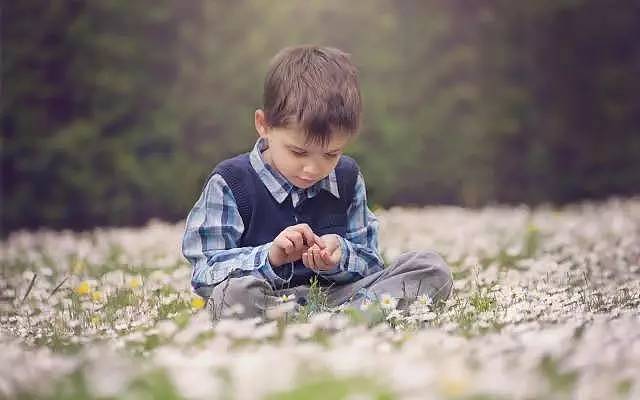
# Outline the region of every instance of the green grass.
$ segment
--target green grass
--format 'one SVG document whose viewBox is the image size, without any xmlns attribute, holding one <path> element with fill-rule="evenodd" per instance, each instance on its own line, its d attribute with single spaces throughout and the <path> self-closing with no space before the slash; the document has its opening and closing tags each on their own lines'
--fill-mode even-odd
<svg viewBox="0 0 640 400">
<path fill-rule="evenodd" d="M 165 372 L 158 369 L 154 369 L 142 374 L 131 381 L 124 391 L 119 393 L 117 398 L 138 399 L 177 400 L 183 399 L 168 378 Z M 59 379 L 51 389 L 45 393 L 21 393 L 16 397 L 20 400 L 76 400 L 95 399 L 96 395 L 92 391 L 87 385 L 81 370 L 77 370 L 71 374 Z M 114 397 L 101 397 L 99 398 L 112 399 Z"/>
<path fill-rule="evenodd" d="M 557 392 L 569 393 L 573 387 L 578 375 L 573 371 L 561 371 L 558 361 L 555 360 L 547 355 L 540 361 L 539 369 L 542 375 L 546 377 L 552 391 Z"/>
<path fill-rule="evenodd" d="M 303 306 L 301 306 L 297 314 L 292 318 L 291 322 L 307 322 L 312 315 L 318 313 L 331 310 L 327 303 L 328 301 L 326 290 L 318 284 L 318 280 L 315 276 L 311 281 L 311 283 L 307 297 L 307 303 Z"/>
<path fill-rule="evenodd" d="M 475 334 L 483 334 L 492 331 L 499 331 L 503 325 L 498 319 L 498 315 L 502 308 L 498 302 L 493 291 L 493 285 L 483 286 L 476 285 L 475 290 L 467 297 L 455 297 L 453 304 L 449 312 L 452 316 L 452 320 L 457 323 L 461 334 L 467 337 L 473 336 Z M 485 322 L 485 326 L 481 326 L 480 314 L 491 313 L 492 319 Z"/>
<path fill-rule="evenodd" d="M 289 391 L 277 393 L 267 396 L 267 400 L 318 400 L 333 399 L 337 400 L 344 399 L 354 395 L 365 395 L 365 398 L 379 400 L 392 400 L 396 398 L 391 391 L 382 387 L 379 383 L 371 379 L 360 377 L 343 378 L 331 377 L 314 380 L 300 384 Z"/>
</svg>

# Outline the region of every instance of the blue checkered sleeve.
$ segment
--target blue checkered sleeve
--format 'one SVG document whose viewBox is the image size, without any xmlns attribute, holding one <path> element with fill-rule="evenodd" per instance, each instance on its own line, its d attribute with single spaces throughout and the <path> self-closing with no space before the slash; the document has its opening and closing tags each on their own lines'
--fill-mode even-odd
<svg viewBox="0 0 640 400">
<path fill-rule="evenodd" d="M 255 247 L 236 247 L 244 230 L 244 225 L 231 190 L 220 175 L 214 174 L 209 180 L 187 218 L 185 231 L 182 243 L 182 253 L 192 266 L 191 284 L 198 293 L 206 292 L 203 288 L 210 288 L 221 282 L 232 273 L 248 274 L 261 276 L 274 285 L 287 282 L 275 274 L 268 260 L 268 254 L 271 242 Z"/>
<path fill-rule="evenodd" d="M 359 174 L 357 180 L 353 199 L 347 211 L 348 226 L 345 237 L 340 237 L 342 254 L 340 262 L 335 269 L 320 273 L 326 278 L 340 284 L 352 282 L 383 269 L 383 260 L 379 254 L 378 239 L 378 221 L 374 214 L 370 211 L 367 205 L 366 189 L 363 177 Z"/>
</svg>

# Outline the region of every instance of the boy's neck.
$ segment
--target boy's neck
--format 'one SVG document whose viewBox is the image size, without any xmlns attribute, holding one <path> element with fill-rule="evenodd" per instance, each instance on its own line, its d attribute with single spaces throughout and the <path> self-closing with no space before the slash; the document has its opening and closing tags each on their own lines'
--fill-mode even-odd
<svg viewBox="0 0 640 400">
<path fill-rule="evenodd" d="M 274 167 L 271 158 L 271 152 L 270 152 L 268 147 L 267 147 L 261 152 L 264 162 L 273 168 Z"/>
</svg>

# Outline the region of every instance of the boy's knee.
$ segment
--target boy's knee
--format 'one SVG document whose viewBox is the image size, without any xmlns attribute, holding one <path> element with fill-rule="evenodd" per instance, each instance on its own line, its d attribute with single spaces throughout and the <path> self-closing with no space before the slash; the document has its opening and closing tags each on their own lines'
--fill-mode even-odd
<svg viewBox="0 0 640 400">
<path fill-rule="evenodd" d="M 420 252 L 421 256 L 424 260 L 424 266 L 428 271 L 430 278 L 433 282 L 434 293 L 431 296 L 433 301 L 446 300 L 449 298 L 453 285 L 453 276 L 450 268 L 446 262 L 438 253 L 431 251 Z"/>
<path fill-rule="evenodd" d="M 425 252 L 420 252 L 425 261 L 425 265 L 432 267 L 442 278 L 448 280 L 452 280 L 452 274 L 450 269 L 448 265 L 444 259 L 437 253 L 433 251 L 423 251 Z"/>
<path fill-rule="evenodd" d="M 396 268 L 405 270 L 418 269 L 428 269 L 432 271 L 436 271 L 443 274 L 450 274 L 450 270 L 447 264 L 439 254 L 433 251 L 410 251 L 400 255 L 396 260 L 393 266 Z"/>
<path fill-rule="evenodd" d="M 403 271 L 411 271 L 418 272 L 419 276 L 418 280 L 428 283 L 428 294 L 434 301 L 445 300 L 449 297 L 453 284 L 453 279 L 451 271 L 445 260 L 437 253 L 433 251 L 411 251 L 401 255 L 396 262 L 395 267 Z"/>
<path fill-rule="evenodd" d="M 243 318 L 247 318 L 259 316 L 261 309 L 258 304 L 264 303 L 264 299 L 272 289 L 266 281 L 253 276 L 244 276 L 242 277 L 230 278 L 217 285 L 213 290 L 211 300 L 215 319 L 225 316 L 225 310 L 237 310 L 236 316 Z"/>
</svg>

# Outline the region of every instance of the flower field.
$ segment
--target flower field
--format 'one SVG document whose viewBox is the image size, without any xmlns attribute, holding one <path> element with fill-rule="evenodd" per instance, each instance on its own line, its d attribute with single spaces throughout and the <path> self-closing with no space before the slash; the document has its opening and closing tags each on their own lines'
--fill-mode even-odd
<svg viewBox="0 0 640 400">
<path fill-rule="evenodd" d="M 475 210 L 450 207 L 415 209 L 397 208 L 376 211 L 381 224 L 380 246 L 387 262 L 410 249 L 431 249 L 439 252 L 451 265 L 455 281 L 453 294 L 445 304 L 433 304 L 429 298 L 419 297 L 408 309 L 396 310 L 397 300 L 388 296 L 359 308 L 326 309 L 321 289 L 314 289 L 309 303 L 297 312 L 291 312 L 292 299 L 282 299 L 282 306 L 263 320 L 237 320 L 232 316 L 212 325 L 207 303 L 190 292 L 190 268 L 179 252 L 183 225 L 153 222 L 142 228 L 97 229 L 81 233 L 62 231 L 15 232 L 0 244 L 0 399 L 111 399 L 495 399 L 640 399 L 640 198 L 578 204 L 563 208 L 491 207 Z"/>
</svg>

